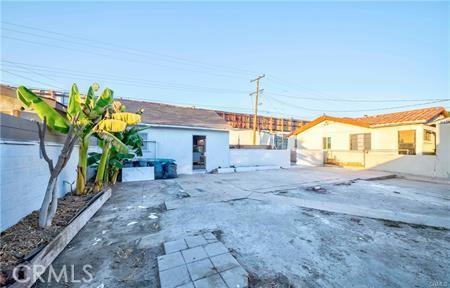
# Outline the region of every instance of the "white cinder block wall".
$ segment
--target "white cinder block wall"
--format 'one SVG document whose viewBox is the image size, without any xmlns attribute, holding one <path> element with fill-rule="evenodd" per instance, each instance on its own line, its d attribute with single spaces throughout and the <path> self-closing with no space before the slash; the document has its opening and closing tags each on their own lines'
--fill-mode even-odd
<svg viewBox="0 0 450 288">
<path fill-rule="evenodd" d="M 156 142 L 156 151 L 144 151 L 143 158 L 167 158 L 176 160 L 178 174 L 192 174 L 193 170 L 193 135 L 206 136 L 206 170 L 210 171 L 216 168 L 223 167 L 229 167 L 229 135 L 228 131 L 209 130 L 185 128 L 161 127 L 153 127 L 145 131 L 147 135 L 147 140 Z"/>
<path fill-rule="evenodd" d="M 3 141 L 0 144 L 0 187 L 1 191 L 0 196 L 0 222 L 2 231 L 16 223 L 31 212 L 40 208 L 45 192 L 49 175 L 47 163 L 40 156 L 39 145 L 35 142 L 25 142 Z M 69 186 L 62 181 L 74 182 L 76 178 L 76 168 L 78 160 L 78 147 L 76 146 L 67 165 L 60 175 L 58 181 L 57 190 L 60 197 L 71 191 Z M 50 158 L 54 159 L 54 163 L 56 163 L 62 144 L 47 144 L 46 147 Z"/>
<path fill-rule="evenodd" d="M 230 164 L 236 167 L 255 166 L 276 166 L 285 168 L 290 167 L 290 150 L 277 150 L 255 149 L 230 149 Z"/>
</svg>

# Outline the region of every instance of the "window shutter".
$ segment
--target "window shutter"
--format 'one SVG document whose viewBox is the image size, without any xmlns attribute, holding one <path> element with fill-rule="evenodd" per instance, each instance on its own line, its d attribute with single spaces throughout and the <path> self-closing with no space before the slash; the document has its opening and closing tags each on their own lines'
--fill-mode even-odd
<svg viewBox="0 0 450 288">
<path fill-rule="evenodd" d="M 358 148 L 358 139 L 357 134 L 351 134 L 350 145 L 350 150 L 357 150 Z"/>
<path fill-rule="evenodd" d="M 364 150 L 371 150 L 371 133 L 365 133 L 364 136 Z"/>
</svg>

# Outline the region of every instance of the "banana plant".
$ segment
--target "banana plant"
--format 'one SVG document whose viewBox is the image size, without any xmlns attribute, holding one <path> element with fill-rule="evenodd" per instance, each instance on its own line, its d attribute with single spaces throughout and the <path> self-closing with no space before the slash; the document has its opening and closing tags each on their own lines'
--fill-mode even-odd
<svg viewBox="0 0 450 288">
<path fill-rule="evenodd" d="M 105 117 L 105 113 L 109 107 L 113 104 L 113 91 L 108 88 L 105 89 L 100 96 L 96 97 L 95 93 L 99 88 L 98 84 L 95 83 L 90 86 L 82 107 L 83 115 L 85 115 L 88 123 L 82 133 L 79 148 L 79 161 L 77 167 L 77 171 L 76 190 L 79 195 L 87 193 L 86 186 L 87 178 L 88 154 L 89 142 L 91 137 L 97 131 L 96 127 L 101 121 Z M 78 89 L 72 89 L 72 93 L 78 96 L 74 98 L 81 102 L 81 98 Z"/>
<path fill-rule="evenodd" d="M 151 128 L 147 126 L 143 127 L 139 127 L 133 126 L 134 127 L 129 127 L 123 132 L 114 133 L 117 138 L 128 147 L 128 153 L 120 153 L 113 145 L 109 151 L 109 155 L 106 166 L 106 170 L 104 173 L 104 183 L 109 182 L 112 184 L 116 183 L 119 172 L 123 167 L 124 160 L 129 160 L 134 158 L 137 156 L 143 156 L 142 149 L 144 142 L 142 138 L 138 132 Z M 90 166 L 98 168 L 102 153 L 93 152 L 89 153 L 88 164 Z"/>
<path fill-rule="evenodd" d="M 37 123 L 39 136 L 39 145 L 41 154 L 48 165 L 50 175 L 46 190 L 39 214 L 39 227 L 46 228 L 50 226 L 56 213 L 58 200 L 56 186 L 59 175 L 66 165 L 70 157 L 74 147 L 78 140 L 86 122 L 80 108 L 80 104 L 75 94 L 70 93 L 69 105 L 65 117 L 39 97 L 24 86 L 19 86 L 16 92 L 17 97 L 25 106 L 34 111 L 43 122 L 43 124 Z M 45 146 L 45 136 L 47 128 L 53 131 L 66 134 L 65 140 L 57 161 L 55 165 L 48 155 Z"/>
<path fill-rule="evenodd" d="M 95 126 L 94 131 L 101 140 L 100 142 L 102 147 L 102 155 L 99 161 L 98 167 L 93 189 L 94 192 L 98 192 L 102 187 L 106 177 L 108 176 L 108 173 L 104 174 L 107 168 L 108 160 L 110 156 L 111 148 L 114 147 L 114 151 L 123 154 L 128 154 L 128 148 L 115 134 L 124 132 L 128 125 L 137 125 L 141 120 L 141 116 L 137 113 L 133 113 L 123 112 L 125 107 L 116 101 L 106 117 L 110 117 L 101 121 Z"/>
</svg>

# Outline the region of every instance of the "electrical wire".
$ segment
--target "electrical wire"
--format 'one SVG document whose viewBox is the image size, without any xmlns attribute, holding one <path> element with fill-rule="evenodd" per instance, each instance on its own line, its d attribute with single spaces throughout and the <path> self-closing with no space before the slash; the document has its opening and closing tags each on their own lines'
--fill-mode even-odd
<svg viewBox="0 0 450 288">
<path fill-rule="evenodd" d="M 141 65 L 147 63 L 153 66 L 157 66 L 159 67 L 166 68 L 169 66 L 158 63 L 152 62 L 145 58 L 138 60 L 137 59 L 121 58 L 113 55 L 109 55 L 89 50 L 90 51 L 84 50 L 76 49 L 72 47 L 62 46 L 61 45 L 45 43 L 31 40 L 13 37 L 5 35 L 2 35 L 2 39 L 8 39 L 21 42 L 47 47 L 63 49 L 63 50 L 70 51 L 87 54 L 88 55 L 94 55 L 106 57 L 110 60 L 119 61 L 122 63 L 125 62 L 133 62 Z M 209 76 L 213 76 L 244 80 L 244 78 L 229 74 L 213 73 L 215 72 L 189 69 L 182 67 L 178 67 L 177 70 L 185 71 L 187 72 L 205 74 Z"/>
<path fill-rule="evenodd" d="M 288 95 L 272 92 L 269 93 L 272 95 L 279 96 L 281 97 L 293 99 L 306 100 L 321 101 L 340 102 L 363 103 L 377 103 L 400 102 L 412 102 L 433 101 L 450 100 L 450 98 L 428 99 L 393 99 L 385 100 L 377 99 L 379 100 L 373 99 L 349 99 L 327 98 L 307 97 L 299 96 L 301 97 L 296 96 Z"/>
<path fill-rule="evenodd" d="M 156 60 L 166 62 L 173 64 L 195 66 L 198 68 L 210 71 L 201 71 L 189 69 L 189 71 L 211 74 L 211 72 L 229 73 L 227 74 L 220 74 L 214 73 L 212 74 L 227 77 L 233 76 L 234 78 L 236 74 L 246 75 L 244 76 L 249 78 L 250 74 L 248 71 L 244 73 L 235 68 L 228 68 L 225 66 L 206 64 L 196 61 L 187 60 L 182 58 L 165 55 L 164 54 L 144 52 L 136 52 L 136 50 L 125 48 L 111 49 L 112 46 L 118 47 L 120 46 L 110 44 L 98 45 L 91 43 L 99 43 L 99 41 L 91 40 L 93 39 L 82 38 L 85 43 L 73 40 L 74 37 L 70 35 L 62 33 L 52 32 L 48 30 L 43 30 L 50 34 L 63 35 L 71 40 L 34 33 L 7 28 L 3 28 L 4 31 L 28 35 L 33 37 L 53 40 L 59 43 L 66 43 L 78 45 L 115 53 L 124 54 L 127 56 L 137 56 L 140 58 L 136 61 L 143 62 L 141 61 L 149 62 L 154 65 L 163 66 L 163 65 L 148 61 L 148 57 L 160 57 Z M 54 45 L 55 47 L 83 53 L 92 53 L 96 55 L 109 56 L 91 49 L 88 51 L 77 49 L 70 47 L 58 45 Z M 7 39 L 26 42 L 39 45 L 48 45 L 48 43 L 37 42 L 26 39 L 6 36 Z M 2 21 L 3 22 L 9 25 L 13 25 L 23 27 L 29 27 L 26 29 L 38 30 L 38 31 L 43 29 L 34 28 L 29 26 L 19 25 Z M 76 37 L 75 38 L 80 39 L 80 37 Z M 216 67 L 223 67 L 220 69 Z M 144 59 L 143 56 L 147 56 Z"/>
<path fill-rule="evenodd" d="M 9 71 L 3 70 L 5 69 L 0 68 L 0 72 L 1 71 L 4 73 L 6 73 L 17 77 L 31 81 L 37 83 L 50 87 L 56 88 L 57 89 L 61 89 L 60 87 L 56 86 L 53 85 L 48 83 L 37 80 L 18 74 Z"/>
<path fill-rule="evenodd" d="M 269 95 L 266 95 L 266 96 L 279 103 L 286 106 L 291 107 L 302 109 L 307 111 L 324 112 L 361 112 L 376 111 L 380 111 L 396 109 L 412 107 L 416 107 L 419 106 L 445 102 L 450 101 L 449 99 L 437 100 L 423 103 L 404 105 L 389 107 L 368 109 L 352 110 L 331 110 L 315 109 L 302 106 L 291 103 L 285 102 L 281 100 L 275 98 Z"/>
<path fill-rule="evenodd" d="M 89 80 L 93 79 L 107 81 L 112 81 L 116 83 L 120 83 L 121 85 L 136 86 L 150 88 L 181 90 L 185 91 L 189 90 L 194 92 L 205 93 L 241 94 L 247 93 L 243 90 L 230 89 L 224 88 L 207 87 L 183 84 L 153 81 L 134 80 L 131 78 L 122 79 L 117 77 L 106 76 L 103 74 L 97 74 L 88 72 L 74 71 L 55 70 L 43 68 L 35 68 L 32 70 L 40 71 L 40 72 L 44 71 L 46 74 L 59 79 L 72 79 L 75 77 L 79 79 Z M 25 72 L 24 70 L 31 71 L 22 67 L 12 67 L 8 65 L 4 65 L 4 71 Z"/>
<path fill-rule="evenodd" d="M 110 43 L 72 35 L 31 26 L 9 22 L 10 21 L 0 21 L 4 24 L 24 28 L 30 30 L 44 32 L 44 33 L 56 35 L 71 39 L 78 39 L 83 41 L 92 46 L 92 42 L 95 41 L 95 43 L 103 43 L 104 46 L 95 45 L 96 47 L 100 47 L 102 49 L 112 50 L 111 47 L 124 51 L 128 53 L 136 53 L 139 55 L 151 55 L 184 62 L 190 65 L 201 65 L 205 67 L 210 67 L 214 68 L 225 69 L 235 72 L 235 73 L 239 71 L 244 72 L 247 74 L 254 74 L 258 73 L 247 69 L 237 67 L 233 67 L 222 65 L 203 63 L 205 62 L 195 61 L 180 57 L 159 53 L 120 46 L 114 43 Z M 30 33 L 26 32 L 15 30 L 21 33 Z M 15 29 L 6 28 L 9 30 L 13 30 Z"/>
</svg>

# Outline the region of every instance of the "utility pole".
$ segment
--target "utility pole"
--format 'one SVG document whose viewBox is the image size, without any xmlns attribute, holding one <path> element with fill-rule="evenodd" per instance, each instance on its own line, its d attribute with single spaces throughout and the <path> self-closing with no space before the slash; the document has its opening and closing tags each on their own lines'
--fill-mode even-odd
<svg viewBox="0 0 450 288">
<path fill-rule="evenodd" d="M 260 90 L 259 87 L 259 83 L 260 79 L 265 77 L 265 75 L 263 74 L 254 79 L 250 81 L 250 83 L 255 82 L 256 82 L 256 91 L 252 93 L 250 93 L 250 96 L 255 95 L 256 95 L 255 100 L 254 112 L 253 127 L 253 145 L 256 145 L 256 138 L 257 120 L 258 114 L 259 96 L 260 92 L 263 92 L 263 89 Z"/>
</svg>

